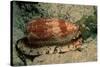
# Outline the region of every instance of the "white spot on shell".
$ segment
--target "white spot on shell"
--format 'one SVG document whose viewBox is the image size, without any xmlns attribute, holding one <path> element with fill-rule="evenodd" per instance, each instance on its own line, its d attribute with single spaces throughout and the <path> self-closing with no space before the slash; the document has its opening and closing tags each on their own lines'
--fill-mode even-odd
<svg viewBox="0 0 100 67">
<path fill-rule="evenodd" d="M 58 20 L 53 20 L 55 21 L 47 22 L 46 21 L 46 25 L 54 27 L 57 26 L 59 26 L 59 24 Z"/>
</svg>

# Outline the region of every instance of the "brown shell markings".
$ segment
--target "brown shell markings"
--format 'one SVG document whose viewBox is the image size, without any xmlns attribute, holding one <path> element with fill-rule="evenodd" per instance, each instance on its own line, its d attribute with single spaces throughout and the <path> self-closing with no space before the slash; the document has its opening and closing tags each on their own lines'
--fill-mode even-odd
<svg viewBox="0 0 100 67">
<path fill-rule="evenodd" d="M 29 41 L 29 43 L 35 45 L 39 45 L 44 44 L 42 45 L 46 44 L 50 45 L 51 44 L 58 44 L 67 43 L 71 41 L 73 39 L 77 38 L 80 34 L 79 26 L 73 23 L 67 22 L 63 21 L 65 20 L 57 19 L 36 19 L 38 20 L 33 20 L 27 24 L 27 30 L 28 36 L 27 37 Z"/>
</svg>

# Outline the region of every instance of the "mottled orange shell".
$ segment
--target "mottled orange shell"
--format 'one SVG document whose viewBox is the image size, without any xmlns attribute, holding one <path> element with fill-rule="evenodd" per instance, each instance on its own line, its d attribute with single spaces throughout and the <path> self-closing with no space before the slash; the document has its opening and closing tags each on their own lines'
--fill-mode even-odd
<svg viewBox="0 0 100 67">
<path fill-rule="evenodd" d="M 27 35 L 29 42 L 37 44 L 38 41 L 38 44 L 43 42 L 50 42 L 48 41 L 55 42 L 59 42 L 57 41 L 61 42 L 59 41 L 63 42 L 64 39 L 67 43 L 66 39 L 67 40 L 69 41 L 72 40 L 75 36 L 76 38 L 77 33 L 79 36 L 79 26 L 73 23 L 66 21 L 65 21 L 61 19 L 46 19 L 40 18 L 42 19 L 31 20 L 33 21 L 28 22 L 27 27 L 27 31 L 28 35 Z"/>
</svg>

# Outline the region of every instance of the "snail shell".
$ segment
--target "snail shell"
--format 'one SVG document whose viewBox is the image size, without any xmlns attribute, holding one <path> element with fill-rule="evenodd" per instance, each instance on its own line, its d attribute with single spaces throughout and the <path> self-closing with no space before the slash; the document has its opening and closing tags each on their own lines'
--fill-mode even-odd
<svg viewBox="0 0 100 67">
<path fill-rule="evenodd" d="M 27 23 L 27 36 L 18 40 L 16 46 L 17 50 L 18 50 L 24 54 L 27 55 L 35 56 L 39 55 L 48 54 L 59 53 L 63 53 L 68 51 L 75 50 L 79 48 L 81 48 L 82 42 L 82 37 L 80 36 L 81 34 L 79 26 L 73 23 L 59 19 L 46 19 L 43 18 L 39 19 L 33 20 Z"/>
<path fill-rule="evenodd" d="M 27 23 L 27 37 L 30 44 L 35 45 L 39 45 L 37 46 L 43 45 L 41 46 L 47 45 L 62 44 L 66 43 L 72 40 L 73 39 L 77 38 L 80 34 L 79 27 L 79 26 L 73 23 L 66 21 L 65 21 L 61 19 L 53 19 L 55 18 L 51 19 L 46 19 L 43 18 L 39 19 L 33 20 Z"/>
</svg>

